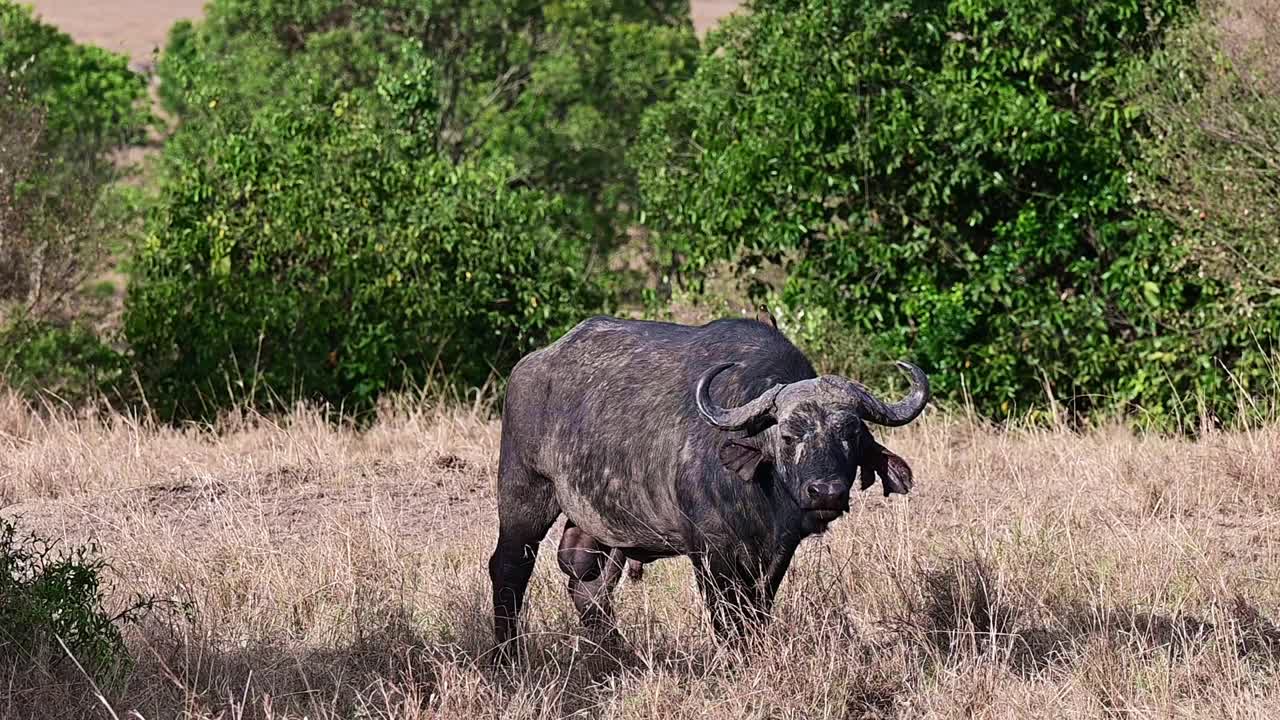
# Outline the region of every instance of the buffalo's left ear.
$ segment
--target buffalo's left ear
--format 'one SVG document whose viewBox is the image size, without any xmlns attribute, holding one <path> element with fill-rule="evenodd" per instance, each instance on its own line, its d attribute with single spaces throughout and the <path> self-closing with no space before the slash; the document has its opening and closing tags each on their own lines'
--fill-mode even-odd
<svg viewBox="0 0 1280 720">
<path fill-rule="evenodd" d="M 727 441 L 720 447 L 720 458 L 725 467 L 736 473 L 743 481 L 750 482 L 754 480 L 758 467 L 764 459 L 763 452 L 759 445 L 748 439 L 732 439 Z"/>
<path fill-rule="evenodd" d="M 892 493 L 907 494 L 913 485 L 913 473 L 908 464 L 900 457 L 872 440 L 871 445 L 863 455 L 861 469 L 861 489 L 865 490 L 873 483 L 875 476 L 880 479 L 885 497 Z"/>
</svg>

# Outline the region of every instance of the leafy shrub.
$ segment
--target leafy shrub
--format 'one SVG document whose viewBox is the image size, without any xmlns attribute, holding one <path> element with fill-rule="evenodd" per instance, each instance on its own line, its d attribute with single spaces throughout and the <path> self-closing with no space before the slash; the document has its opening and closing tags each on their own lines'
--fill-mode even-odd
<svg viewBox="0 0 1280 720">
<path fill-rule="evenodd" d="M 0 0 L 0 382 L 31 397 L 46 391 L 67 402 L 82 402 L 98 395 L 123 375 L 122 359 L 83 322 L 82 291 L 90 274 L 101 267 L 108 243 L 119 239 L 131 219 L 113 204 L 113 183 L 120 175 L 109 153 L 123 143 L 140 140 L 151 118 L 144 104 L 146 80 L 128 69 L 125 57 L 95 47 L 76 44 L 65 34 L 35 19 L 28 8 Z"/>
<path fill-rule="evenodd" d="M 78 406 L 119 390 L 127 374 L 126 358 L 107 344 L 90 328 L 78 323 L 62 324 L 22 317 L 0 326 L 0 385 L 29 397 L 48 395 L 73 406 Z"/>
<path fill-rule="evenodd" d="M 319 0 L 302 4 L 280 0 L 213 0 L 201 24 L 178 23 L 158 67 L 166 104 L 186 122 L 202 122 L 229 110 L 255 108 L 290 95 L 332 102 L 345 93 L 371 90 L 380 78 L 409 70 L 412 54 L 404 46 L 427 48 L 431 83 L 421 90 L 433 93 L 435 150 L 452 160 L 493 159 L 512 164 L 512 180 L 561 196 L 579 229 L 607 248 L 618 237 L 635 202 L 635 179 L 624 160 L 624 150 L 634 139 L 643 109 L 668 95 L 675 81 L 688 75 L 697 51 L 686 4 L 670 0 L 601 2 L 505 0 L 429 3 L 408 0 Z"/>
<path fill-rule="evenodd" d="M 185 99 L 193 91 L 190 75 L 192 70 L 200 67 L 199 60 L 198 38 L 195 25 L 192 21 L 183 19 L 176 22 L 169 30 L 165 49 L 155 69 L 160 82 L 158 86 L 157 93 L 163 108 L 176 117 L 191 114 L 192 110 Z"/>
<path fill-rule="evenodd" d="M 1134 203 L 1126 170 L 1138 153 L 1139 109 L 1122 101 L 1128 75 L 1189 5 L 1179 0 L 1085 0 L 811 1 L 761 2 L 713 35 L 694 78 L 648 116 L 636 154 L 644 200 L 664 260 L 696 286 L 708 266 L 732 259 L 745 269 L 794 257 L 781 300 L 789 308 L 824 313 L 841 332 L 864 335 L 877 350 L 868 361 L 909 356 L 928 368 L 941 397 L 956 399 L 967 389 L 979 411 L 996 418 L 1045 404 L 1045 387 L 1077 413 L 1141 407 L 1152 422 L 1168 422 L 1197 408 L 1183 404 L 1199 395 L 1222 416 L 1234 411 L 1235 387 L 1217 363 L 1225 364 L 1250 391 L 1259 388 L 1265 361 L 1241 323 L 1222 324 L 1223 287 L 1198 275 L 1164 219 Z"/>
<path fill-rule="evenodd" d="M 684 5 L 675 2 L 539 3 L 491 0 L 443 4 L 385 0 L 320 0 L 308 4 L 214 0 L 201 24 L 177 24 L 159 66 L 165 102 L 181 116 L 181 126 L 166 148 L 159 200 L 137 261 L 126 310 L 126 334 L 151 403 L 169 415 L 200 414 L 233 401 L 272 402 L 274 398 L 322 398 L 352 411 L 367 408 L 381 391 L 424 381 L 433 370 L 463 384 L 476 384 L 603 303 L 602 264 L 592 260 L 617 237 L 634 203 L 635 182 L 622 152 L 638 130 L 641 111 L 690 71 L 697 47 Z"/>
<path fill-rule="evenodd" d="M 151 118 L 143 102 L 146 95 L 146 78 L 129 70 L 126 57 L 94 46 L 74 43 L 68 35 L 36 19 L 29 8 L 7 0 L 0 1 L 0 103 L 13 102 L 13 93 L 20 93 L 47 113 L 48 135 L 44 140 L 54 144 L 69 143 L 92 152 L 99 148 L 139 140 Z"/>
<path fill-rule="evenodd" d="M 143 601 L 114 616 L 106 610 L 101 577 L 108 566 L 92 544 L 61 549 L 56 542 L 37 535 L 20 536 L 14 521 L 0 517 L 0 659 L 24 668 L 43 661 L 55 662 L 64 656 L 59 639 L 81 664 L 97 671 L 118 670 L 129 659 L 118 623 L 136 618 L 149 605 Z"/>
<path fill-rule="evenodd" d="M 126 307 L 125 330 L 137 369 L 152 405 L 166 415 L 202 414 L 235 400 L 269 404 L 275 399 L 322 398 L 351 412 L 367 408 L 381 391 L 424 382 L 432 371 L 474 385 L 601 303 L 594 286 L 584 275 L 586 240 L 568 230 L 564 202 L 544 192 L 514 187 L 510 164 L 478 160 L 455 163 L 436 152 L 436 96 L 431 90 L 431 63 L 419 53 L 416 69 L 380 78 L 376 95 L 345 93 L 330 104 L 325 90 L 310 99 L 289 98 L 258 109 L 231 106 L 204 119 L 218 129 L 184 128 L 167 145 L 158 201 L 137 259 Z"/>
</svg>

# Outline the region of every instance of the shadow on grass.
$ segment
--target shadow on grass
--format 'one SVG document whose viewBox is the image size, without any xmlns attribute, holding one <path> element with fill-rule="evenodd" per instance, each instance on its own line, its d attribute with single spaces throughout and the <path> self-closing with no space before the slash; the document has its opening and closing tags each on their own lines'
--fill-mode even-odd
<svg viewBox="0 0 1280 720">
<path fill-rule="evenodd" d="M 136 629 L 129 642 L 134 664 L 114 682 L 95 681 L 72 668 L 58 666 L 58 676 L 11 668 L 0 691 L 0 717 L 27 718 L 232 718 L 250 720 L 290 717 L 331 718 L 431 718 L 449 716 L 492 716 L 513 703 L 538 716 L 587 717 L 616 693 L 623 674 L 640 669 L 635 660 L 610 653 L 568 632 L 549 632 L 536 639 L 531 661 L 514 669 L 497 666 L 488 632 L 488 610 L 465 598 L 452 611 L 467 607 L 453 625 L 424 621 L 402 606 L 360 619 L 356 637 L 349 642 L 317 647 L 282 641 L 239 642 L 197 625 L 158 623 Z"/>
<path fill-rule="evenodd" d="M 1239 594 L 1212 610 L 1213 620 L 1190 613 L 1166 614 L 1130 607 L 1103 607 L 1073 599 L 1052 600 L 1031 606 L 1020 603 L 1017 592 L 1011 588 L 979 557 L 943 563 L 939 568 L 918 570 L 914 584 L 904 584 L 904 611 L 890 622 L 898 635 L 927 648 L 941 662 L 990 653 L 1026 677 L 1075 661 L 1091 642 L 1101 641 L 1141 653 L 1163 653 L 1174 661 L 1215 642 L 1227 643 L 1238 657 L 1280 664 L 1280 627 Z"/>
</svg>

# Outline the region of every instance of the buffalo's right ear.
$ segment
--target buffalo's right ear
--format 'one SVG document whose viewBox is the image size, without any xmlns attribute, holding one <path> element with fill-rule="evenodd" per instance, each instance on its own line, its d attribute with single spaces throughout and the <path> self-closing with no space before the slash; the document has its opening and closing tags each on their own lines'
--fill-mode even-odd
<svg viewBox="0 0 1280 720">
<path fill-rule="evenodd" d="M 764 457 L 761 447 L 750 439 L 732 439 L 726 441 L 720 448 L 720 458 L 725 467 L 736 473 L 743 481 L 750 482 L 754 480 L 757 471 Z"/>
</svg>

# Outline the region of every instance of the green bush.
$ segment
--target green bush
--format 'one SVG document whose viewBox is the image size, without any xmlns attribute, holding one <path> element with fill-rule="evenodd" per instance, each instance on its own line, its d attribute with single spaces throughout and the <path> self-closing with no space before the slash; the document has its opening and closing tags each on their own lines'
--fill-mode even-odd
<svg viewBox="0 0 1280 720">
<path fill-rule="evenodd" d="M 647 103 L 667 97 L 676 80 L 690 73 L 697 47 L 684 4 L 672 2 L 542 3 L 490 0 L 441 4 L 388 0 L 315 0 L 309 3 L 214 0 L 201 23 L 175 25 L 159 68 L 165 102 L 182 122 L 166 147 L 158 200 L 135 265 L 124 321 L 132 356 L 151 405 L 167 415 L 205 414 L 230 402 L 323 399 L 352 412 L 368 408 L 382 391 L 422 383 L 433 372 L 464 385 L 479 385 L 525 352 L 605 304 L 603 265 L 596 256 L 614 243 L 634 206 L 636 182 L 623 156 Z"/>
<path fill-rule="evenodd" d="M 205 120 L 218 130 L 179 131 L 166 148 L 158 201 L 137 258 L 126 307 L 125 330 L 137 370 L 152 406 L 166 416 L 199 415 L 236 401 L 269 406 L 275 399 L 324 399 L 351 412 L 368 408 L 382 391 L 425 382 L 433 371 L 466 384 L 481 384 L 493 369 L 506 370 L 518 356 L 600 305 L 595 285 L 584 275 L 586 240 L 567 230 L 565 203 L 541 190 L 515 188 L 509 164 L 478 160 L 455 163 L 435 151 L 436 108 L 429 61 L 421 55 L 413 70 L 380 78 L 376 94 L 342 94 L 331 104 L 325 91 L 308 101 L 293 97 L 258 109 L 230 108 Z"/>
<path fill-rule="evenodd" d="M 110 390 L 124 374 L 123 360 L 84 323 L 83 284 L 99 267 L 109 244 L 120 240 L 132 218 L 121 211 L 112 187 L 120 172 L 110 153 L 124 143 L 140 140 L 152 118 L 146 108 L 146 79 L 128 70 L 126 57 L 95 47 L 77 44 L 55 28 L 36 20 L 30 9 L 6 0 L 0 0 L 0 383 L 31 397 L 50 394 L 68 403 L 81 403 Z"/>
<path fill-rule="evenodd" d="M 35 534 L 20 536 L 14 521 L 0 517 L 0 659 L 24 669 L 43 663 L 55 664 L 66 657 L 59 640 L 81 665 L 96 672 L 120 670 L 129 660 L 119 623 L 137 618 L 150 604 L 141 602 L 114 616 L 106 610 L 102 576 L 108 567 L 93 544 L 60 548 L 57 543 Z"/>
<path fill-rule="evenodd" d="M 36 19 L 29 8 L 7 0 L 0 0 L 0 103 L 10 103 L 19 92 L 33 103 L 45 109 L 50 132 L 45 141 L 52 144 L 70 144 L 93 153 L 101 148 L 140 140 L 152 117 L 143 103 L 146 96 L 146 79 L 129 70 L 126 57 L 94 46 L 77 44 L 66 34 Z"/>
<path fill-rule="evenodd" d="M 686 3 L 669 0 L 608 2 L 492 0 L 441 3 L 410 0 L 314 0 L 304 3 L 281 0 L 213 0 L 201 24 L 179 23 L 173 29 L 158 69 L 167 106 L 187 122 L 214 122 L 223 112 L 255 108 L 284 97 L 333 101 L 345 93 L 369 91 L 381 77 L 407 71 L 405 46 L 427 48 L 432 83 L 421 90 L 434 93 L 433 138 L 437 152 L 457 163 L 465 159 L 495 159 L 512 165 L 512 181 L 561 196 L 580 231 L 589 234 L 603 250 L 618 240 L 635 203 L 635 179 L 624 160 L 624 150 L 636 136 L 642 111 L 653 102 L 667 98 L 675 81 L 689 75 L 697 50 Z"/>
<path fill-rule="evenodd" d="M 1129 72 L 1149 54 L 1171 22 L 1188 11 L 1182 0 L 891 0 L 760 2 L 712 36 L 694 78 L 648 114 L 636 153 L 644 203 L 663 261 L 695 287 L 710 266 L 730 260 L 746 270 L 767 262 L 785 262 L 790 275 L 780 297 L 786 307 L 816 315 L 833 331 L 864 336 L 874 349 L 867 362 L 910 356 L 928 369 L 941 398 L 956 400 L 967 390 L 979 412 L 997 418 L 1046 406 L 1046 388 L 1078 416 L 1099 410 L 1143 413 L 1151 422 L 1166 423 L 1197 411 L 1196 397 L 1220 415 L 1232 414 L 1237 393 L 1220 362 L 1251 390 L 1260 388 L 1266 359 L 1247 336 L 1252 329 L 1277 327 L 1223 321 L 1224 288 L 1198 275 L 1165 219 L 1134 202 L 1126 169 L 1137 156 L 1141 111 L 1123 100 Z"/>
<path fill-rule="evenodd" d="M 0 385 L 29 397 L 48 395 L 74 407 L 118 391 L 128 374 L 125 357 L 102 341 L 92 329 L 76 323 L 64 325 L 24 317 L 0 326 Z"/>
</svg>

